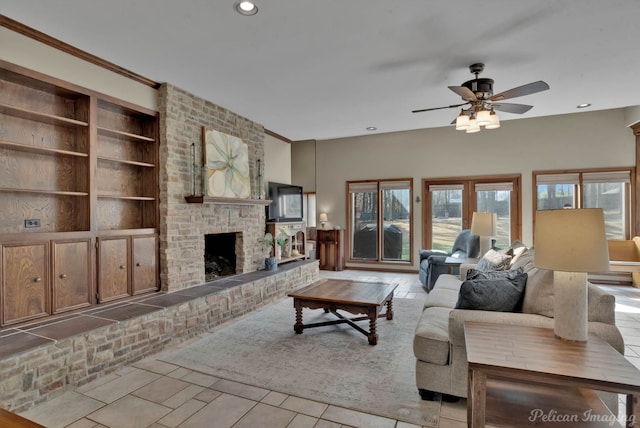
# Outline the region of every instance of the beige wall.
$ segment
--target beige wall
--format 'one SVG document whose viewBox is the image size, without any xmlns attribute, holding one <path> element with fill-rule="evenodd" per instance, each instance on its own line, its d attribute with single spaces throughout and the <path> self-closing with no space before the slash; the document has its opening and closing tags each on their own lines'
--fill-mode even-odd
<svg viewBox="0 0 640 428">
<path fill-rule="evenodd" d="M 316 165 L 316 157 L 315 152 L 316 140 L 305 140 L 303 141 L 297 141 L 291 146 L 292 169 L 292 183 L 302 186 L 305 192 L 307 193 L 316 191 L 316 179 L 315 175 Z"/>
<path fill-rule="evenodd" d="M 456 130 L 451 126 L 445 127 L 322 141 L 316 143 L 316 168 L 317 212 L 328 211 L 330 221 L 327 227 L 346 226 L 346 199 L 345 182 L 351 180 L 413 177 L 414 182 L 414 198 L 421 194 L 420 185 L 423 178 L 504 174 L 521 173 L 522 177 L 523 241 L 530 244 L 532 240 L 532 170 L 635 166 L 635 139 L 628 125 L 631 112 L 620 109 L 611 110 L 538 118 L 503 121 L 501 129 L 486 130 L 470 135 Z M 422 204 L 413 202 L 414 233 L 413 238 L 414 265 L 410 269 L 417 269 L 417 252 L 422 242 Z"/>
<path fill-rule="evenodd" d="M 157 109 L 157 90 L 92 64 L 2 27 L 0 27 L 0 59 L 82 86 L 150 109 Z"/>
<path fill-rule="evenodd" d="M 291 184 L 291 144 L 267 134 L 265 134 L 264 145 L 265 155 L 264 159 L 265 165 L 264 169 L 265 185 L 270 181 L 282 183 Z"/>
</svg>

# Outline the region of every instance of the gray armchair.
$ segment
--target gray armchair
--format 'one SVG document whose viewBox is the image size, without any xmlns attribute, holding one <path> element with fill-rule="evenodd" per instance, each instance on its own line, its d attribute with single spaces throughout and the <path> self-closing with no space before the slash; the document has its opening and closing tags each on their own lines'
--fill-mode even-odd
<svg viewBox="0 0 640 428">
<path fill-rule="evenodd" d="M 463 229 L 458 235 L 455 240 L 451 252 L 429 249 L 421 249 L 419 252 L 420 259 L 419 274 L 419 279 L 426 291 L 429 292 L 433 287 L 438 276 L 443 273 L 448 273 L 458 274 L 458 267 L 455 267 L 449 272 L 449 267 L 445 265 L 446 258 L 452 256 L 463 258 L 478 258 L 480 250 L 479 239 L 479 235 L 473 235 L 469 229 Z"/>
</svg>

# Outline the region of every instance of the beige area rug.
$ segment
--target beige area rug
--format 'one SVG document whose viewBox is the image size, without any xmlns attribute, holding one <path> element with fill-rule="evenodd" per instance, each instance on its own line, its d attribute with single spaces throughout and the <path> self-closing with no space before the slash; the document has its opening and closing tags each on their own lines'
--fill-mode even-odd
<svg viewBox="0 0 640 428">
<path fill-rule="evenodd" d="M 415 383 L 415 360 L 412 349 L 413 334 L 422 306 L 422 301 L 411 299 L 394 299 L 394 320 L 379 319 L 377 324 L 379 337 L 377 346 L 368 345 L 366 337 L 345 324 L 306 329 L 300 336 L 294 333 L 295 312 L 292 299 L 288 298 L 223 325 L 181 349 L 162 355 L 161 360 L 214 376 L 296 396 L 424 426 L 437 426 L 441 403 L 420 400 Z M 333 315 L 320 310 L 303 309 L 303 322 L 308 323 L 334 319 Z M 368 329 L 368 322 L 363 322 L 364 327 Z"/>
</svg>

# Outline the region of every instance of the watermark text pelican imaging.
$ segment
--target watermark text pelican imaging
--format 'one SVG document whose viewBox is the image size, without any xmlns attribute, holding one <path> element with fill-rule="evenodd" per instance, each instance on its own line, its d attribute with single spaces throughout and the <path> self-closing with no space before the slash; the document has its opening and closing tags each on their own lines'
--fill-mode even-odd
<svg viewBox="0 0 640 428">
<path fill-rule="evenodd" d="M 610 426 L 612 426 L 619 422 L 617 416 L 610 414 L 605 414 L 595 413 L 591 408 L 581 413 L 567 413 L 558 411 L 554 409 L 548 410 L 536 409 L 532 409 L 528 419 L 531 422 L 555 423 L 602 422 L 606 423 Z M 633 427 L 634 417 L 633 415 L 628 417 L 626 422 L 630 422 Z M 624 426 L 624 422 L 620 421 Z"/>
</svg>

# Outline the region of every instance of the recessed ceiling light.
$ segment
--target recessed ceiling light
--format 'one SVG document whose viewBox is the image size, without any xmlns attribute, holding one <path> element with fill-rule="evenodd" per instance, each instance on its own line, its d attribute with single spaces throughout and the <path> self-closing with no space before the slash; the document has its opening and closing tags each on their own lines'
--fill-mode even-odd
<svg viewBox="0 0 640 428">
<path fill-rule="evenodd" d="M 258 10 L 257 6 L 253 3 L 249 1 L 243 1 L 237 1 L 234 5 L 234 9 L 239 13 L 243 15 L 248 16 L 255 15 L 258 11 Z"/>
<path fill-rule="evenodd" d="M 366 127 L 366 130 L 370 131 L 374 131 L 378 129 L 377 128 L 372 126 L 368 126 L 370 127 Z"/>
<path fill-rule="evenodd" d="M 583 103 L 576 106 L 579 109 L 590 107 L 592 105 L 589 103 Z"/>
</svg>

